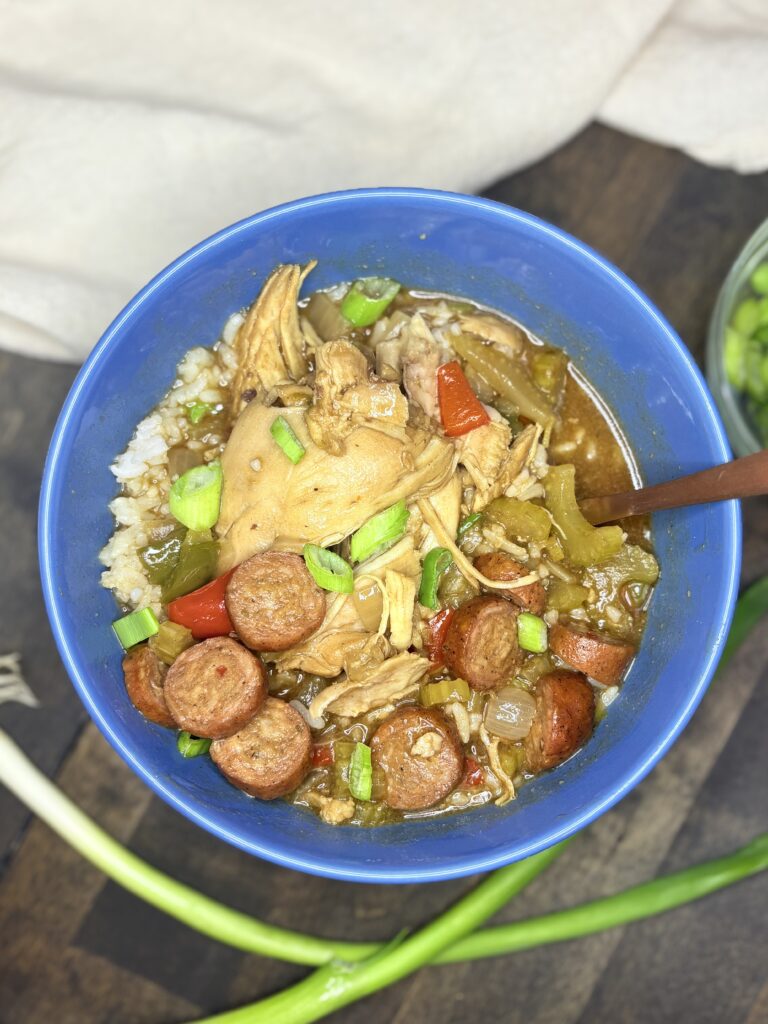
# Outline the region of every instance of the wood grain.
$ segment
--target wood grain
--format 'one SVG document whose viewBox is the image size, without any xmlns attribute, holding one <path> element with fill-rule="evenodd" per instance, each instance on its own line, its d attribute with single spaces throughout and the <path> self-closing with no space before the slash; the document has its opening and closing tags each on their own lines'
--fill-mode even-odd
<svg viewBox="0 0 768 1024">
<path fill-rule="evenodd" d="M 201 890 L 280 925 L 348 938 L 382 939 L 427 920 L 475 883 L 470 879 L 422 887 L 360 886 L 301 876 L 256 860 L 211 838 L 152 797 L 88 723 L 59 663 L 43 615 L 35 562 L 34 514 L 45 445 L 73 369 L 0 355 L 0 496 L 3 615 L 0 619 L 0 650 L 22 650 L 28 679 L 42 700 L 42 710 L 0 706 L 0 721 L 85 810 L 143 857 Z M 0 1024 L 103 1024 L 169 1024 L 261 997 L 304 975 L 304 969 L 238 954 L 208 941 L 107 882 L 37 821 L 31 825 L 20 806 L 0 791 Z M 760 1024 L 768 1019 L 768 883 L 760 877 L 668 916 L 595 937 L 501 960 L 431 969 L 335 1016 L 338 1022 L 448 1024 L 490 1020 L 530 1024 L 622 1024 L 667 1023 Z M 648 291 L 700 359 L 715 293 L 739 247 L 768 211 L 768 175 L 744 177 L 699 166 L 679 154 L 593 125 L 549 159 L 490 188 L 488 195 L 546 217 L 603 251 Z M 768 634 L 757 631 L 710 691 L 681 740 L 638 789 L 576 839 L 562 859 L 499 916 L 512 920 L 581 901 L 730 850 L 767 827 Z M 757 499 L 746 508 L 745 582 L 768 572 L 768 502 Z"/>
</svg>

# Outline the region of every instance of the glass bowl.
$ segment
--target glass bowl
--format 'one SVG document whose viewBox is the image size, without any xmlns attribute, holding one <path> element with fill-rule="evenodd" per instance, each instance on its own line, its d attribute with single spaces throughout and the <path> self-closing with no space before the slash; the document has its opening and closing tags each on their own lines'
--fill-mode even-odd
<svg viewBox="0 0 768 1024">
<path fill-rule="evenodd" d="M 726 331 L 738 306 L 746 299 L 756 295 L 750 285 L 750 277 L 758 265 L 768 260 L 768 220 L 765 220 L 748 240 L 731 268 L 721 288 L 709 325 L 706 354 L 706 377 L 721 414 L 735 455 L 744 456 L 766 447 L 764 440 L 750 414 L 743 395 L 732 386 L 725 371 L 725 353 Z M 768 357 L 768 342 L 765 346 L 764 365 Z M 764 295 L 763 300 L 768 314 L 768 296 Z"/>
</svg>

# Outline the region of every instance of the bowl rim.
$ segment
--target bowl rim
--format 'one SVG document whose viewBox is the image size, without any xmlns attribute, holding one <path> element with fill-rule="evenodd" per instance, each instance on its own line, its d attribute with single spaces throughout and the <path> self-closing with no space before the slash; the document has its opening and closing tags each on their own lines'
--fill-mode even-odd
<svg viewBox="0 0 768 1024">
<path fill-rule="evenodd" d="M 354 189 L 324 193 L 283 203 L 245 218 L 218 231 L 189 249 L 157 274 L 122 309 L 100 337 L 75 378 L 56 423 L 44 467 L 38 515 L 39 562 L 45 606 L 61 659 L 86 709 L 113 748 L 155 793 L 188 819 L 240 849 L 287 868 L 338 880 L 372 883 L 406 883 L 438 881 L 486 872 L 537 853 L 581 830 L 612 807 L 649 773 L 683 731 L 708 687 L 727 636 L 737 596 L 741 558 L 741 522 L 739 502 L 727 502 L 724 550 L 731 553 L 728 574 L 717 604 L 718 633 L 702 673 L 666 733 L 629 769 L 617 775 L 603 800 L 554 819 L 551 827 L 534 839 L 521 842 L 511 835 L 508 847 L 493 855 L 469 852 L 457 855 L 452 865 L 436 870 L 424 865 L 340 867 L 327 858 L 313 856 L 311 850 L 301 857 L 282 848 L 279 838 L 253 840 L 232 831 L 167 788 L 161 778 L 155 777 L 108 723 L 90 693 L 88 675 L 80 661 L 76 645 L 63 627 L 55 584 L 55 563 L 51 541 L 56 512 L 54 501 L 60 452 L 67 438 L 68 427 L 77 410 L 81 392 L 124 325 L 155 292 L 198 255 L 244 231 L 286 214 L 331 204 L 373 200 L 412 199 L 456 205 L 490 214 L 498 220 L 520 223 L 553 239 L 611 278 L 651 317 L 685 366 L 709 416 L 709 431 L 725 462 L 732 457 L 717 407 L 694 360 L 668 321 L 627 276 L 588 245 L 538 217 L 497 201 L 460 193 L 411 187 L 379 187 Z"/>
</svg>

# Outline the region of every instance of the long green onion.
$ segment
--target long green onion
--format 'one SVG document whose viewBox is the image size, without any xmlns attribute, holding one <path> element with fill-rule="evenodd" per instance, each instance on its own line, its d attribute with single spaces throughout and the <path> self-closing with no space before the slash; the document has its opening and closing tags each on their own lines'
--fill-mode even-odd
<svg viewBox="0 0 768 1024">
<path fill-rule="evenodd" d="M 303 557 L 308 570 L 319 587 L 328 591 L 342 593 L 352 593 L 354 589 L 354 577 L 352 567 L 343 559 L 333 552 L 313 544 L 305 544 L 303 550 Z"/>
<path fill-rule="evenodd" d="M 539 654 L 544 653 L 547 649 L 548 643 L 547 626 L 542 618 L 527 612 L 521 612 L 517 619 L 518 638 L 519 646 L 526 651 Z"/>
<path fill-rule="evenodd" d="M 186 731 L 182 731 L 178 734 L 177 743 L 177 747 L 180 754 L 185 758 L 193 758 L 201 755 L 207 753 L 211 745 L 210 739 L 195 736 Z"/>
<path fill-rule="evenodd" d="M 370 801 L 372 792 L 372 771 L 371 748 L 362 742 L 357 742 L 351 757 L 349 768 L 349 791 L 356 800 Z"/>
<path fill-rule="evenodd" d="M 754 583 L 742 594 L 737 603 L 728 637 L 717 670 L 718 674 L 722 673 L 730 659 L 756 624 L 768 611 L 768 576 Z"/>
<path fill-rule="evenodd" d="M 305 454 L 305 449 L 288 422 L 283 416 L 278 416 L 273 422 L 270 428 L 270 434 L 284 453 L 293 464 L 297 464 Z"/>
<path fill-rule="evenodd" d="M 403 499 L 371 518 L 352 535 L 350 541 L 350 558 L 353 563 L 361 562 L 391 546 L 404 535 L 410 514 Z"/>
<path fill-rule="evenodd" d="M 400 290 L 401 285 L 392 279 L 377 277 L 358 279 L 352 285 L 342 301 L 340 309 L 342 315 L 355 327 L 363 327 L 370 326 L 381 316 Z"/>
<path fill-rule="evenodd" d="M 130 613 L 112 623 L 112 627 L 119 641 L 124 649 L 128 649 L 156 634 L 159 629 L 159 623 L 151 608 L 145 608 Z"/>
<path fill-rule="evenodd" d="M 171 514 L 188 529 L 195 531 L 210 529 L 216 524 L 219 514 L 223 480 L 221 463 L 216 460 L 208 464 L 191 468 L 176 480 L 169 492 L 169 506 Z"/>
<path fill-rule="evenodd" d="M 452 562 L 452 556 L 449 550 L 441 547 L 430 549 L 423 562 L 421 582 L 418 597 L 419 602 L 424 606 L 433 609 L 438 609 L 438 587 L 441 575 L 448 569 Z"/>
</svg>

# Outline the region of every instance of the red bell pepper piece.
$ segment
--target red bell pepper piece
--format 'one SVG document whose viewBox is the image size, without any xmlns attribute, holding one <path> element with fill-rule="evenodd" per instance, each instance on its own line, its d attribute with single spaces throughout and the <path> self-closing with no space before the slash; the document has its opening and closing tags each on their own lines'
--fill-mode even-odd
<svg viewBox="0 0 768 1024">
<path fill-rule="evenodd" d="M 476 428 L 490 423 L 489 415 L 473 391 L 458 361 L 453 361 L 440 366 L 437 371 L 437 383 L 438 399 L 443 427 L 446 435 L 452 437 L 463 435 Z"/>
<path fill-rule="evenodd" d="M 332 765 L 334 761 L 333 745 L 331 743 L 313 744 L 311 760 L 313 767 L 323 767 Z"/>
<path fill-rule="evenodd" d="M 468 756 L 465 760 L 465 773 L 463 783 L 466 786 L 474 787 L 482 784 L 485 778 L 482 767 L 478 761 L 472 757 Z"/>
<path fill-rule="evenodd" d="M 196 640 L 227 635 L 235 630 L 227 611 L 224 598 L 227 584 L 234 569 L 202 587 L 170 603 L 167 607 L 168 619 L 189 629 Z"/>
<path fill-rule="evenodd" d="M 425 650 L 428 658 L 433 664 L 438 665 L 443 663 L 442 649 L 448 627 L 454 614 L 454 610 L 446 607 L 428 620 L 426 624 Z"/>
</svg>

